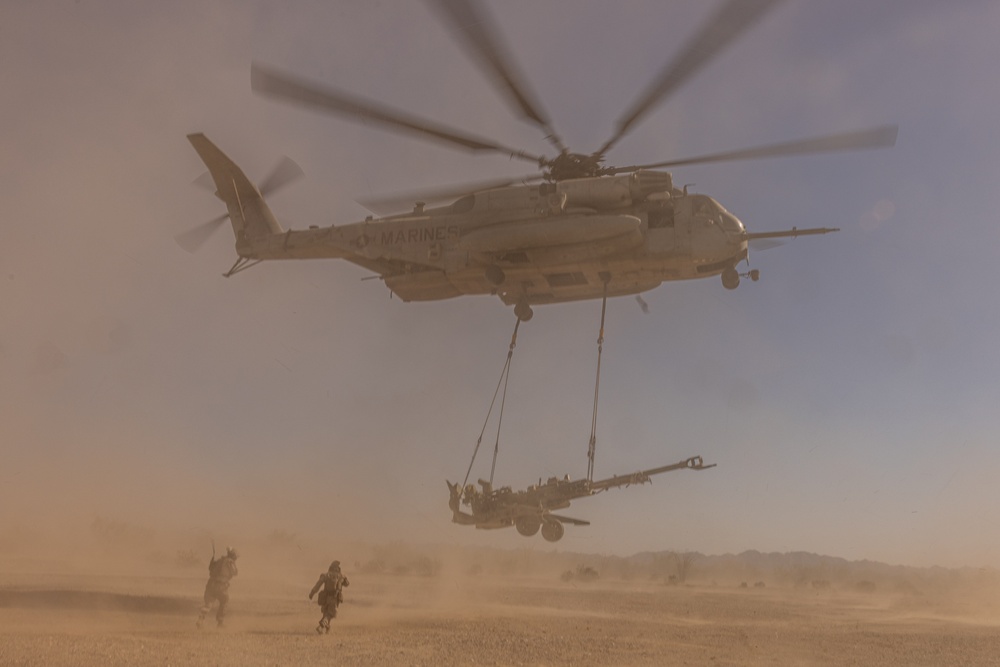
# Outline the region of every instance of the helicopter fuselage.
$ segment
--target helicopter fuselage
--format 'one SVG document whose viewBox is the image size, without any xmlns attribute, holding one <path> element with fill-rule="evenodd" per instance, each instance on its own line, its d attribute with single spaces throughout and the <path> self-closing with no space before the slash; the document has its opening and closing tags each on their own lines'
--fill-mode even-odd
<svg viewBox="0 0 1000 667">
<path fill-rule="evenodd" d="M 747 257 L 747 234 L 741 222 L 711 197 L 673 189 L 669 173 L 640 171 L 623 176 L 581 178 L 552 184 L 510 186 L 466 195 L 449 206 L 427 209 L 418 203 L 411 212 L 344 225 L 285 232 L 255 238 L 238 236 L 237 252 L 247 259 L 343 258 L 378 272 L 392 292 L 405 301 L 429 301 L 468 295 L 497 294 L 506 304 L 544 304 L 639 293 L 656 287 L 664 281 L 702 278 L 721 274 Z"/>
</svg>

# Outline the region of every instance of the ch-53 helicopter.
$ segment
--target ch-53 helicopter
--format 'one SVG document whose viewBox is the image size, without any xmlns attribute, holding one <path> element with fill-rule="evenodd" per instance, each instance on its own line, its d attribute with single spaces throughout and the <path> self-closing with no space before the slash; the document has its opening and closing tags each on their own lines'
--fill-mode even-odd
<svg viewBox="0 0 1000 667">
<path fill-rule="evenodd" d="M 301 173 L 287 162 L 257 188 L 234 162 L 201 133 L 187 137 L 210 171 L 217 194 L 227 205 L 228 213 L 176 238 L 188 250 L 196 249 L 228 216 L 235 234 L 238 257 L 227 277 L 267 259 L 341 258 L 375 272 L 395 295 L 406 301 L 442 300 L 462 295 L 497 294 L 523 322 L 533 317 L 532 305 L 625 295 L 638 295 L 667 281 L 720 276 L 725 289 L 737 289 L 742 276 L 758 281 L 759 270 L 737 271 L 738 264 L 749 261 L 748 244 L 758 240 L 830 233 L 835 227 L 748 232 L 741 221 L 710 196 L 675 188 L 670 173 L 655 169 L 684 165 L 893 146 L 898 128 L 889 126 L 646 164 L 617 167 L 604 165 L 605 155 L 637 123 L 782 0 L 728 0 L 666 65 L 620 119 L 612 136 L 592 154 L 570 152 L 553 128 L 544 111 L 523 81 L 484 8 L 471 0 L 428 0 L 457 39 L 519 116 L 539 127 L 558 154 L 551 158 L 512 148 L 255 63 L 250 67 L 253 92 L 310 109 L 418 136 L 477 153 L 493 153 L 536 163 L 541 172 L 521 178 L 447 188 L 410 197 L 411 210 L 343 225 L 286 231 L 276 220 L 263 197 Z M 401 203 L 398 197 L 362 202 L 376 214 Z M 454 199 L 449 205 L 430 207 L 425 203 Z"/>
</svg>

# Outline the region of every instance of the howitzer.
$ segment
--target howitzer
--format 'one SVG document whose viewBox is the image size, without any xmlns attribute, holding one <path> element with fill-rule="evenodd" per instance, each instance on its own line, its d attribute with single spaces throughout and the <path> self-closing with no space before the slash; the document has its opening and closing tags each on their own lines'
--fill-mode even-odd
<svg viewBox="0 0 1000 667">
<path fill-rule="evenodd" d="M 653 475 L 681 469 L 702 470 L 716 466 L 713 464 L 705 465 L 701 456 L 694 456 L 677 463 L 595 481 L 590 479 L 570 480 L 568 475 L 562 478 L 551 477 L 544 483 L 540 481 L 524 490 L 514 491 L 509 487 L 493 488 L 490 482 L 479 480 L 481 490 L 470 484 L 463 489 L 459 485 L 447 482 L 450 494 L 449 505 L 453 513 L 453 522 L 482 529 L 504 528 L 514 526 L 523 536 L 533 536 L 541 530 L 543 538 L 551 542 L 559 541 L 564 533 L 564 524 L 589 525 L 588 521 L 552 514 L 552 510 L 568 508 L 573 500 L 597 494 L 610 489 L 650 483 Z M 461 505 L 469 507 L 471 513 L 462 510 Z"/>
</svg>

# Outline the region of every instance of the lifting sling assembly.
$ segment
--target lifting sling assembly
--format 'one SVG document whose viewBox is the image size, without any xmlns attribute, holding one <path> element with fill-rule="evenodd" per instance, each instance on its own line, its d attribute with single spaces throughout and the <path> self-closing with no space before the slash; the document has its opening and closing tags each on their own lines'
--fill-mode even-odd
<svg viewBox="0 0 1000 667">
<path fill-rule="evenodd" d="M 483 425 L 475 446 L 463 483 L 463 488 L 468 482 L 469 476 L 481 445 L 482 439 L 496 403 L 497 397 L 502 386 L 503 390 L 498 418 L 497 432 L 489 482 L 492 486 L 499 446 L 500 434 L 510 369 L 513 353 L 516 346 L 517 335 L 521 319 L 518 318 L 513 331 L 505 363 L 500 376 Z"/>
<path fill-rule="evenodd" d="M 601 362 L 603 350 L 607 295 L 607 279 L 604 282 L 604 291 L 602 299 L 601 322 L 597 343 L 598 345 L 597 366 L 593 404 L 592 421 L 592 425 L 588 448 L 588 462 L 587 479 L 592 481 L 595 460 L 596 448 L 596 438 L 597 416 L 600 381 Z"/>
<path fill-rule="evenodd" d="M 650 483 L 653 475 L 681 469 L 700 470 L 711 468 L 716 464 L 705 465 L 701 456 L 694 456 L 676 463 L 595 481 L 593 477 L 596 448 L 596 433 L 607 297 L 605 279 L 598 344 L 597 366 L 588 454 L 588 467 L 586 479 L 572 481 L 567 474 L 564 478 L 550 477 L 544 485 L 541 480 L 522 491 L 513 491 L 509 486 L 494 488 L 493 484 L 510 369 L 520 320 L 515 325 L 505 362 L 464 479 L 461 485 L 447 482 L 452 521 L 461 525 L 472 525 L 481 529 L 515 527 L 523 536 L 532 536 L 540 531 L 547 541 L 556 542 L 564 535 L 564 524 L 589 525 L 587 521 L 555 514 L 551 511 L 568 508 L 572 500 L 594 495 L 610 489 Z M 500 396 L 497 431 L 489 480 L 479 479 L 480 489 L 468 482 L 490 418 Z"/>
</svg>

